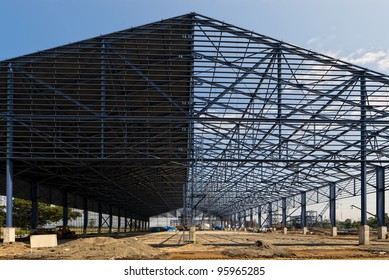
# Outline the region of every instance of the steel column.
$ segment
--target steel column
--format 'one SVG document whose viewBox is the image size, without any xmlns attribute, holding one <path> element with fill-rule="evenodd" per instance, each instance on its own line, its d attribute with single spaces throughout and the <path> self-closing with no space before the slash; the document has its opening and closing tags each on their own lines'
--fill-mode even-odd
<svg viewBox="0 0 389 280">
<path fill-rule="evenodd" d="M 32 202 L 31 209 L 31 231 L 35 231 L 37 229 L 38 225 L 38 185 L 35 181 L 31 186 L 31 204 Z"/>
<path fill-rule="evenodd" d="M 103 224 L 103 219 L 102 206 L 102 202 L 99 202 L 98 211 L 99 211 L 98 220 L 98 233 L 101 233 L 102 226 Z"/>
<path fill-rule="evenodd" d="M 9 63 L 7 73 L 7 132 L 6 155 L 7 159 L 6 160 L 6 227 L 12 228 L 13 224 L 12 216 L 13 208 L 13 200 L 12 202 L 13 194 L 13 153 L 14 131 L 13 127 L 14 125 L 13 119 L 14 109 L 14 98 L 13 77 L 14 79 L 12 65 L 13 64 Z"/>
<path fill-rule="evenodd" d="M 258 228 L 261 228 L 262 227 L 261 214 L 261 206 L 258 206 Z"/>
<path fill-rule="evenodd" d="M 246 221 L 247 215 L 246 210 L 243 210 L 243 227 L 246 228 L 247 220 Z"/>
<path fill-rule="evenodd" d="M 101 148 L 101 158 L 105 158 L 104 144 L 105 146 L 105 127 L 106 103 L 106 50 L 106 45 L 103 38 L 102 42 L 101 51 L 101 105 L 100 111 L 101 123 L 101 144 L 100 142 Z"/>
<path fill-rule="evenodd" d="M 381 227 L 385 226 L 385 168 L 377 165 L 376 170 L 376 213 L 378 221 L 378 226 Z"/>
<path fill-rule="evenodd" d="M 117 226 L 118 233 L 120 233 L 121 223 L 121 210 L 122 209 L 118 208 L 118 228 Z"/>
<path fill-rule="evenodd" d="M 268 226 L 271 227 L 273 226 L 273 222 L 272 211 L 272 202 L 269 202 L 268 205 Z"/>
<path fill-rule="evenodd" d="M 63 216 L 62 221 L 63 219 L 63 225 L 64 227 L 68 226 L 68 215 L 69 211 L 68 204 L 68 192 L 67 190 L 63 190 L 62 195 L 62 200 L 63 212 Z"/>
<path fill-rule="evenodd" d="M 124 222 L 125 223 L 124 228 L 124 232 L 126 233 L 127 232 L 128 222 L 127 211 L 125 211 Z"/>
<path fill-rule="evenodd" d="M 336 227 L 336 187 L 335 183 L 331 183 L 329 187 L 330 206 L 329 208 L 330 216 L 330 220 L 332 227 Z"/>
<path fill-rule="evenodd" d="M 133 231 L 133 216 L 134 215 L 130 214 L 130 232 Z"/>
<path fill-rule="evenodd" d="M 114 206 L 110 205 L 109 210 L 109 233 L 112 233 L 113 223 L 113 207 Z"/>
<path fill-rule="evenodd" d="M 360 95 L 361 99 L 360 110 L 360 123 L 361 127 L 360 127 L 361 155 L 361 225 L 367 225 L 367 182 L 366 184 L 367 179 L 366 156 L 367 137 L 366 126 L 366 106 L 367 96 L 366 83 L 365 72 L 362 72 L 360 79 Z"/>
<path fill-rule="evenodd" d="M 88 200 L 85 196 L 83 199 L 83 234 L 87 234 L 88 220 Z"/>
<path fill-rule="evenodd" d="M 306 227 L 306 192 L 301 192 L 301 226 L 302 228 Z"/>
<path fill-rule="evenodd" d="M 282 225 L 285 229 L 286 225 L 287 213 L 287 209 L 286 198 L 284 198 L 286 197 L 282 198 Z"/>
<path fill-rule="evenodd" d="M 250 212 L 250 227 L 253 228 L 254 227 L 253 220 L 253 210 L 251 207 Z"/>
</svg>

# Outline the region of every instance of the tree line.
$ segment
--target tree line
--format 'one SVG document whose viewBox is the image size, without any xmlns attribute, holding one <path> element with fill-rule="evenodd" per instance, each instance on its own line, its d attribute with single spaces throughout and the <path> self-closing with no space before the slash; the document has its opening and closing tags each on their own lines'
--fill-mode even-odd
<svg viewBox="0 0 389 280">
<path fill-rule="evenodd" d="M 27 228 L 31 228 L 32 216 L 32 202 L 28 200 L 21 199 L 15 198 L 13 201 L 13 223 L 14 227 Z M 52 223 L 56 223 L 62 220 L 63 214 L 63 207 L 42 203 L 38 203 L 38 227 L 42 227 L 45 225 Z M 5 206 L 0 206 L 0 225 L 4 227 L 6 222 L 6 217 Z M 81 213 L 70 208 L 68 212 L 69 221 L 77 218 L 82 216 Z"/>
</svg>

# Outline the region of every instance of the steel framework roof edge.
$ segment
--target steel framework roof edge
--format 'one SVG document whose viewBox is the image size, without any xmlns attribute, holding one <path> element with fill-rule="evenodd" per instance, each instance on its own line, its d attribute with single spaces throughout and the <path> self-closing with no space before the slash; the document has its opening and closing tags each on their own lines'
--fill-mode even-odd
<svg viewBox="0 0 389 280">
<path fill-rule="evenodd" d="M 99 39 L 120 33 L 131 31 L 136 29 L 140 29 L 159 24 L 168 23 L 171 21 L 175 20 L 184 19 L 187 17 L 187 19 L 192 19 L 193 16 L 198 14 L 192 12 L 191 13 L 183 14 L 184 15 L 164 19 L 150 23 L 143 24 L 138 26 L 133 26 L 129 28 L 124 29 L 117 31 L 112 32 L 105 34 L 101 34 L 97 36 L 92 37 L 74 42 L 72 42 L 65 44 L 41 50 L 10 58 L 8 58 L 4 60 L 0 60 L 0 67 L 2 66 L 1 63 L 4 63 L 17 62 L 16 60 L 20 58 L 32 56 L 36 54 L 40 54 L 47 51 L 53 51 L 57 49 L 64 48 L 72 46 L 76 44 L 84 43 L 88 43 L 88 41 L 96 40 Z"/>
</svg>

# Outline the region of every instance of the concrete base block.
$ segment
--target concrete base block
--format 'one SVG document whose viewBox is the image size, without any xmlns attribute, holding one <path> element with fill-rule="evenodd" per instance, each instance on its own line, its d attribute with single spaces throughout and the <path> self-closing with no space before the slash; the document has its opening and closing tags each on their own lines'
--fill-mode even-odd
<svg viewBox="0 0 389 280">
<path fill-rule="evenodd" d="M 337 227 L 331 227 L 330 231 L 330 235 L 333 237 L 336 237 L 337 235 Z"/>
<path fill-rule="evenodd" d="M 44 235 L 31 235 L 30 238 L 30 247 L 33 248 L 53 247 L 57 246 L 57 235 L 55 234 L 46 234 Z"/>
<path fill-rule="evenodd" d="M 87 229 L 85 228 L 83 228 L 83 235 L 86 236 L 87 234 Z"/>
<path fill-rule="evenodd" d="M 381 226 L 383 227 L 378 227 L 378 239 L 380 240 L 384 240 L 386 239 L 387 231 L 387 227 L 385 226 Z"/>
<path fill-rule="evenodd" d="M 365 225 L 361 226 L 360 225 L 359 232 L 359 245 L 368 245 L 370 244 L 369 235 L 369 226 Z"/>
<path fill-rule="evenodd" d="M 307 226 L 306 228 L 305 226 L 302 230 L 302 234 L 305 235 L 307 234 L 308 230 Z"/>
<path fill-rule="evenodd" d="M 191 228 L 190 226 L 190 242 L 192 243 L 196 243 L 196 227 L 192 226 Z"/>
<path fill-rule="evenodd" d="M 11 243 L 15 242 L 15 237 L 16 239 L 15 232 L 15 228 L 8 227 L 3 229 L 3 237 L 4 235 L 3 243 Z"/>
<path fill-rule="evenodd" d="M 287 228 L 285 226 L 283 229 L 283 234 L 286 235 L 287 233 Z"/>
</svg>

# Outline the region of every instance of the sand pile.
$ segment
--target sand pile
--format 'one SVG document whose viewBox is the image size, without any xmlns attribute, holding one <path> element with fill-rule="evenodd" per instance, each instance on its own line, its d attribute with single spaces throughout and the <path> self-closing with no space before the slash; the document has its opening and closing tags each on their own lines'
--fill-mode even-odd
<svg viewBox="0 0 389 280">
<path fill-rule="evenodd" d="M 17 258 L 26 259 L 62 259 L 85 260 L 105 260 L 109 259 L 113 260 L 124 259 L 158 259 L 164 254 L 159 250 L 151 247 L 138 240 L 134 237 L 117 239 L 109 237 L 96 237 L 94 238 L 83 238 L 71 241 L 53 248 L 34 249 L 32 253 L 20 256 Z"/>
<path fill-rule="evenodd" d="M 0 244 L 0 259 L 13 259 L 14 257 L 18 255 L 22 255 L 27 253 L 30 252 L 30 249 L 28 245 L 22 242 L 16 242 L 12 243 Z"/>
<path fill-rule="evenodd" d="M 233 248 L 229 250 L 223 250 L 222 254 L 235 258 L 253 259 L 258 258 L 263 258 L 286 257 L 291 257 L 293 254 L 288 253 L 288 252 L 281 248 L 268 243 L 264 241 L 258 240 L 251 246 L 246 247 L 242 248 Z"/>
</svg>

